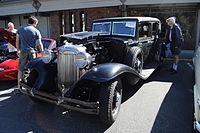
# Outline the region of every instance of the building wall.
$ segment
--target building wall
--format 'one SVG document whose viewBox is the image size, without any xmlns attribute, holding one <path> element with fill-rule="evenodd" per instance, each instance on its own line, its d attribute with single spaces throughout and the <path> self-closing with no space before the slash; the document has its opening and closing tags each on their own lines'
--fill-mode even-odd
<svg viewBox="0 0 200 133">
<path fill-rule="evenodd" d="M 118 6 L 117 8 L 116 6 L 114 7 L 109 7 L 93 8 L 88 8 L 86 9 L 87 21 L 86 25 L 87 25 L 86 29 L 89 30 L 91 30 L 91 25 L 93 20 L 103 18 L 115 17 L 119 17 L 123 15 L 122 14 Z"/>
<path fill-rule="evenodd" d="M 105 18 L 112 17 L 118 17 L 123 16 L 122 12 L 120 8 L 121 3 L 120 0 L 109 0 L 111 1 L 105 0 L 75 0 L 71 1 L 67 0 L 39 0 L 42 5 L 38 12 L 45 13 L 49 14 L 45 17 L 41 15 L 37 16 L 39 20 L 38 28 L 41 32 L 44 37 L 49 37 L 54 39 L 59 40 L 61 34 L 71 33 L 70 17 L 70 13 L 73 13 L 75 22 L 74 25 L 74 32 L 82 31 L 80 25 L 80 12 L 84 12 L 85 16 L 85 24 L 86 22 L 85 30 L 90 32 L 92 21 L 95 19 Z M 187 12 L 188 8 L 194 8 L 194 6 L 200 8 L 199 5 L 200 1 L 198 0 L 150 0 L 152 1 L 146 0 L 126 0 L 125 5 L 129 7 L 127 12 L 128 16 L 153 16 L 163 20 L 163 24 L 165 24 L 164 20 L 169 16 L 176 15 L 181 15 L 178 10 L 185 10 L 186 13 L 183 13 L 183 15 L 188 14 L 188 16 L 191 12 Z M 5 15 L 9 16 L 10 20 L 14 22 L 16 26 L 24 25 L 26 21 L 23 17 L 30 14 L 35 14 L 36 10 L 32 6 L 32 1 L 27 0 L 22 2 L 19 1 L 14 3 L 10 2 L 10 3 L 0 3 L 1 8 L 0 9 L 0 18 Z M 194 43 L 197 39 L 199 31 L 197 29 L 197 9 L 195 8 L 195 10 L 190 17 L 184 17 L 179 16 L 177 17 L 185 21 L 189 21 L 192 19 L 192 25 L 186 23 L 187 28 L 189 26 L 194 28 L 189 32 L 192 34 L 191 38 L 186 41 L 190 42 L 186 45 L 192 49 L 194 47 Z M 1 19 L 0 23 L 0 27 L 6 24 L 8 20 L 2 21 Z M 160 13 L 155 11 L 160 10 Z M 192 45 L 188 44 L 192 42 Z M 187 9 L 183 8 L 187 7 Z"/>
<path fill-rule="evenodd" d="M 17 29 L 22 25 L 27 25 L 28 19 L 28 17 L 32 14 L 26 14 L 22 15 L 17 15 L 9 16 L 9 20 L 6 20 L 2 21 L 2 25 L 1 23 L 0 27 L 2 27 L 7 28 L 7 24 L 8 22 L 13 22 L 15 26 L 15 29 Z M 50 34 L 49 29 L 49 17 L 43 16 L 37 16 L 37 18 L 39 21 L 38 26 L 37 24 L 37 29 L 39 29 L 43 38 L 48 38 Z M 3 24 L 3 23 L 7 23 L 6 24 Z"/>
<path fill-rule="evenodd" d="M 50 21 L 49 26 L 50 24 L 49 30 L 50 28 L 50 38 L 58 40 L 60 35 L 59 19 L 59 12 L 57 11 L 53 12 L 50 12 L 49 23 Z"/>
<path fill-rule="evenodd" d="M 128 16 L 151 16 L 159 18 L 162 22 L 162 32 L 165 32 L 166 26 L 165 19 L 166 19 L 170 16 L 176 16 L 177 18 L 177 22 L 181 25 L 184 35 L 185 40 L 185 44 L 183 45 L 183 49 L 194 49 L 196 44 L 198 35 L 196 34 L 199 34 L 199 30 L 197 30 L 197 21 L 199 21 L 197 17 L 198 9 L 195 5 L 191 6 L 186 6 L 180 5 L 182 6 L 166 5 L 168 6 L 158 7 L 157 6 L 151 7 L 143 7 L 139 8 L 136 6 L 129 7 L 128 12 Z M 118 17 L 122 16 L 122 13 L 118 5 L 113 7 L 105 7 L 93 8 L 79 9 L 60 11 L 55 12 L 55 14 L 50 17 L 51 32 L 50 33 L 52 38 L 59 40 L 59 36 L 60 34 L 64 34 L 71 33 L 70 29 L 69 16 L 70 12 L 74 13 L 75 24 L 74 22 L 75 31 L 73 32 L 79 32 L 81 31 L 80 26 L 80 12 L 83 11 L 85 12 L 86 31 L 90 31 L 91 27 L 92 21 L 96 19 L 114 17 Z M 61 32 L 60 17 L 61 12 L 65 15 L 64 20 L 65 20 L 64 27 L 64 32 Z M 189 20 L 193 20 L 192 22 Z"/>
<path fill-rule="evenodd" d="M 5 27 L 6 25 L 5 24 L 5 20 L 0 20 L 0 27 Z"/>
<path fill-rule="evenodd" d="M 200 8 L 198 11 L 198 15 L 197 28 L 197 32 L 196 43 L 196 47 L 199 46 L 200 46 Z"/>
<path fill-rule="evenodd" d="M 64 13 L 64 18 L 65 22 L 64 27 L 64 34 L 70 33 L 69 15 L 71 11 L 72 12 L 74 13 L 75 24 L 74 22 L 75 31 L 73 32 L 79 32 L 81 31 L 80 26 L 80 12 L 82 11 L 85 13 L 86 31 L 90 31 L 91 29 L 91 25 L 93 20 L 96 19 L 104 18 L 115 17 L 119 17 L 121 16 L 121 12 L 119 9 L 119 7 L 102 7 L 100 8 L 93 8 L 81 9 L 69 10 L 63 11 L 51 12 L 50 18 L 50 22 L 51 30 L 50 29 L 51 38 L 53 38 L 59 40 L 59 33 L 62 34 L 60 21 L 61 14 Z"/>
<path fill-rule="evenodd" d="M 76 9 L 85 8 L 104 7 L 113 6 L 117 6 L 121 5 L 121 4 L 120 0 L 39 0 L 42 5 L 41 6 L 39 10 L 41 12 L 54 11 L 63 10 Z M 35 8 L 32 7 L 32 0 L 20 0 L 16 1 L 17 0 L 13 1 L 5 2 L 0 2 L 0 16 L 8 15 L 21 14 L 28 13 L 32 13 L 36 12 Z M 173 4 L 187 3 L 185 4 L 192 3 L 200 3 L 200 1 L 198 0 L 126 0 L 125 4 L 128 5 L 139 5 L 150 4 L 148 5 L 157 4 Z"/>
<path fill-rule="evenodd" d="M 177 17 L 176 18 L 176 23 L 179 24 L 182 29 L 184 36 L 184 45 L 181 47 L 184 49 L 194 49 L 195 47 L 196 40 L 197 34 L 199 32 L 197 29 L 197 25 L 198 17 L 197 19 L 198 9 L 200 8 L 198 4 L 187 4 L 189 5 L 183 4 L 168 4 L 166 5 L 156 5 L 146 6 L 148 5 L 137 6 L 131 5 L 133 6 L 129 6 L 128 13 L 129 16 L 149 16 L 156 17 L 160 19 L 162 23 L 162 32 L 165 33 L 167 26 L 166 22 L 165 21 L 168 17 L 173 16 Z"/>
<path fill-rule="evenodd" d="M 39 21 L 39 22 L 36 28 L 40 30 L 38 31 L 40 31 L 43 38 L 49 38 L 50 36 L 50 30 L 49 21 L 49 17 L 47 16 L 37 16 L 37 18 Z"/>
</svg>

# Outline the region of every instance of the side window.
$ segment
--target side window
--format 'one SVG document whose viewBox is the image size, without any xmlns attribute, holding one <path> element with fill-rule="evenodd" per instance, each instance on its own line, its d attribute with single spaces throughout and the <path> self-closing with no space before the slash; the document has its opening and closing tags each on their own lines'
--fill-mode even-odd
<svg viewBox="0 0 200 133">
<path fill-rule="evenodd" d="M 139 26 L 139 38 L 146 38 L 151 36 L 151 31 L 150 33 L 151 28 L 151 24 L 149 23 L 140 23 Z"/>
<path fill-rule="evenodd" d="M 152 32 L 152 37 L 156 37 L 157 33 L 158 35 L 159 29 L 159 24 L 157 23 L 153 23 Z"/>
</svg>

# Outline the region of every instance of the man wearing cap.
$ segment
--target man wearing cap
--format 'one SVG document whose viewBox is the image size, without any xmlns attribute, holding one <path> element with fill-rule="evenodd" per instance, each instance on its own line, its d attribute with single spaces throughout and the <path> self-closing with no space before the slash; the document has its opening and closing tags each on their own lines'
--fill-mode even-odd
<svg viewBox="0 0 200 133">
<path fill-rule="evenodd" d="M 182 37 L 182 33 L 180 27 L 176 24 L 175 19 L 175 17 L 171 17 L 167 19 L 166 18 L 166 22 L 169 27 L 167 30 L 166 39 L 166 44 L 170 44 L 170 48 L 172 53 L 172 55 L 174 59 L 172 67 L 170 70 L 172 73 L 176 73 L 177 71 L 179 60 L 179 55 L 181 51 L 181 49 L 180 49 L 182 41 L 181 42 Z"/>
</svg>

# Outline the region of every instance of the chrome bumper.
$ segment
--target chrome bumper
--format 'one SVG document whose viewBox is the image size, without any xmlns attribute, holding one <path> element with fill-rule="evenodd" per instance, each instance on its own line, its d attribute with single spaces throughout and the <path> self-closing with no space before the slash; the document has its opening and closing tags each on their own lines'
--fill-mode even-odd
<svg viewBox="0 0 200 133">
<path fill-rule="evenodd" d="M 87 102 L 75 99 L 69 98 L 58 96 L 52 95 L 54 94 L 50 94 L 43 92 L 41 92 L 36 90 L 32 91 L 32 88 L 21 82 L 20 81 L 20 85 L 23 87 L 20 90 L 22 93 L 27 95 L 41 100 L 47 102 L 60 106 L 61 106 L 67 109 L 76 111 L 88 114 L 99 114 L 99 103 L 97 102 Z"/>
</svg>

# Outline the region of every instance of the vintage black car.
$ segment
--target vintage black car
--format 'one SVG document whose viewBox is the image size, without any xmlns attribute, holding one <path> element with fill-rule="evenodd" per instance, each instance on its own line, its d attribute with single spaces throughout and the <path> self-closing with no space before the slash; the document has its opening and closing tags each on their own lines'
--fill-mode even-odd
<svg viewBox="0 0 200 133">
<path fill-rule="evenodd" d="M 141 79 L 146 79 L 158 65 L 160 60 L 160 45 L 159 38 L 160 28 L 161 28 L 159 19 L 150 17 L 124 17 L 120 18 L 110 18 L 95 20 L 93 22 L 91 32 L 83 32 L 61 35 L 61 41 L 63 45 L 53 51 L 47 50 L 43 52 L 43 57 L 32 61 L 26 66 L 26 71 L 24 75 L 24 78 L 20 83 L 22 87 L 21 92 L 30 96 L 34 101 L 46 101 L 66 108 L 72 110 L 78 111 L 89 114 L 98 114 L 101 120 L 106 124 L 112 124 L 116 119 L 119 112 L 122 99 L 122 93 L 126 83 L 135 84 Z"/>
</svg>

